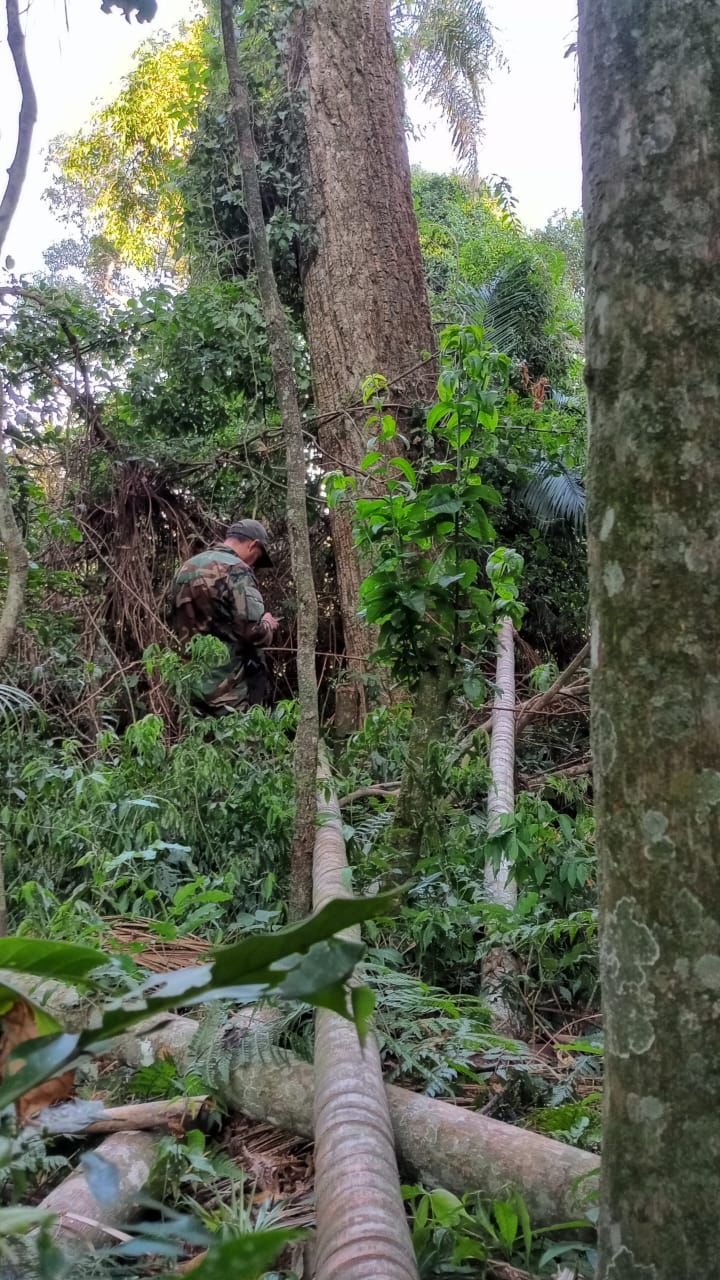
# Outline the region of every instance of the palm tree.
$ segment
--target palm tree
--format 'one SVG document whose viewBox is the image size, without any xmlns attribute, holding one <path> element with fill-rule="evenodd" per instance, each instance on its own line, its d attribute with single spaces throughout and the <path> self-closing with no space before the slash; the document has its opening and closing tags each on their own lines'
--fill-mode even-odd
<svg viewBox="0 0 720 1280">
<path fill-rule="evenodd" d="M 390 7 L 393 30 L 409 84 L 419 92 L 426 101 L 438 107 L 449 125 L 454 149 L 467 177 L 476 178 L 478 173 L 478 143 L 482 133 L 484 110 L 484 92 L 493 66 L 501 65 L 502 57 L 495 41 L 495 33 L 482 0 L 398 0 Z"/>
</svg>

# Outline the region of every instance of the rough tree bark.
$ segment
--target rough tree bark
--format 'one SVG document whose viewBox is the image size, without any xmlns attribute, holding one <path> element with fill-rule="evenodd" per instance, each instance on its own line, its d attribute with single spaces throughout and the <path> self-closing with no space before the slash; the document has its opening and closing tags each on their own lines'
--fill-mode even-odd
<svg viewBox="0 0 720 1280">
<path fill-rule="evenodd" d="M 8 230 L 19 201 L 28 163 L 33 131 L 37 116 L 36 97 L 26 57 L 24 33 L 20 22 L 18 0 L 6 0 L 8 43 L 13 59 L 21 94 L 16 150 L 8 172 L 7 185 L 0 204 L 0 254 L 3 249 Z M 0 665 L 4 662 L 11 648 L 24 603 L 29 561 L 20 530 L 15 519 L 10 494 L 9 478 L 3 445 L 4 400 L 2 384 L 0 382 L 0 539 L 6 550 L 8 577 L 7 595 L 0 616 Z"/>
<path fill-rule="evenodd" d="M 361 1047 L 355 1026 L 332 1011 L 317 1010 L 314 1061 L 315 1188 L 317 1232 L 316 1256 L 316 1280 L 366 1280 L 371 1275 L 379 1280 L 417 1280 L 417 1269 L 401 1195 L 392 1128 L 377 1046 L 371 1033 Z M 317 834 L 314 862 L 314 906 L 317 911 L 333 899 L 352 896 L 346 882 L 348 870 L 339 806 L 333 792 L 329 798 L 319 798 L 318 809 L 323 821 Z M 327 790 L 332 786 L 326 761 L 321 754 L 319 779 Z M 360 939 L 360 927 L 347 930 L 348 937 Z"/>
<path fill-rule="evenodd" d="M 713 1210 L 720 1139 L 720 709 L 720 540 L 716 516 L 720 494 L 720 276 L 720 7 L 712 0 L 673 5 L 666 0 L 581 0 L 579 43 L 587 255 L 587 380 L 590 408 L 589 526 L 592 623 L 592 723 L 602 900 L 601 969 L 606 1039 L 605 1139 L 598 1274 L 606 1280 L 685 1280 L 717 1274 L 717 1229 Z"/>
<path fill-rule="evenodd" d="M 315 655 L 318 614 L 307 519 L 306 488 L 306 466 L 302 421 L 294 372 L 292 343 L 289 328 L 278 294 L 267 240 L 257 170 L 257 159 L 251 123 L 252 113 L 247 81 L 238 60 L 233 18 L 234 0 L 221 0 L 222 33 L 230 89 L 232 117 L 237 138 L 251 245 L 268 337 L 275 387 L 284 429 L 287 470 L 287 519 L 297 606 L 297 657 L 299 717 L 294 756 L 295 786 L 295 823 L 291 867 L 289 918 L 296 919 L 310 911 L 312 896 L 312 858 L 315 833 L 317 748 L 319 725 Z"/>
<path fill-rule="evenodd" d="M 367 448 L 366 412 L 357 410 L 364 378 L 375 373 L 388 376 L 400 423 L 407 418 L 406 406 L 432 396 L 436 369 L 422 357 L 435 349 L 411 192 L 409 164 L 405 137 L 403 90 L 390 28 L 388 0 L 370 0 L 349 6 L 344 0 L 311 0 L 303 26 L 302 76 L 306 99 L 306 185 L 317 246 L 304 271 L 303 293 L 320 443 L 329 471 L 339 465 L 357 471 Z M 364 573 L 354 544 L 350 510 L 341 504 L 330 514 L 349 673 L 362 676 L 373 646 L 369 629 L 358 616 L 359 589 Z M 364 686 L 359 680 L 354 683 L 356 720 L 361 720 L 365 704 Z"/>
<path fill-rule="evenodd" d="M 487 825 L 488 835 L 493 836 L 501 830 L 503 817 L 514 813 L 515 803 L 514 777 L 515 763 L 515 670 L 514 633 L 512 621 L 507 617 L 502 623 L 498 634 L 495 691 L 493 704 L 489 761 L 491 779 L 487 808 L 488 818 Z M 503 948 L 495 948 L 487 954 L 483 963 L 482 994 L 492 1014 L 494 1029 L 499 1033 L 514 1035 L 519 1031 L 517 1016 L 507 1002 L 506 985 L 516 968 L 512 955 Z M 498 868 L 488 862 L 484 872 L 485 894 L 488 901 L 513 910 L 517 902 L 517 889 L 510 862 L 503 856 Z"/>
</svg>

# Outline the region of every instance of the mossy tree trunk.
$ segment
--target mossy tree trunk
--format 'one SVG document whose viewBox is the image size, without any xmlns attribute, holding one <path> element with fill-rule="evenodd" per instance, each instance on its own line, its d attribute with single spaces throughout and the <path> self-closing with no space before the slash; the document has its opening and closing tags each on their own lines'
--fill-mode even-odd
<svg viewBox="0 0 720 1280">
<path fill-rule="evenodd" d="M 366 450 L 366 411 L 362 407 L 361 382 L 371 374 L 384 374 L 390 381 L 389 399 L 402 427 L 409 404 L 432 396 L 436 368 L 422 357 L 435 348 L 411 190 L 410 171 L 404 127 L 404 94 L 392 36 L 387 0 L 369 0 L 349 6 L 345 0 L 310 0 L 303 25 L 301 65 L 306 101 L 306 184 L 317 245 L 304 270 L 303 292 L 319 438 L 327 470 L 340 468 L 357 475 Z M 362 682 L 374 644 L 372 633 L 358 615 L 359 588 L 364 575 L 352 534 L 351 505 L 340 504 L 330 513 L 348 669 L 356 678 L 355 717 L 360 723 L 366 699 Z"/>
<path fill-rule="evenodd" d="M 717 1275 L 717 1223 L 713 1210 L 720 1145 L 720 744 L 720 256 L 720 8 L 714 0 L 581 0 L 579 42 L 587 247 L 587 376 L 591 420 L 589 529 L 592 617 L 592 716 L 602 893 L 601 959 L 607 1070 L 599 1274 L 606 1280 L 688 1280 Z"/>
</svg>

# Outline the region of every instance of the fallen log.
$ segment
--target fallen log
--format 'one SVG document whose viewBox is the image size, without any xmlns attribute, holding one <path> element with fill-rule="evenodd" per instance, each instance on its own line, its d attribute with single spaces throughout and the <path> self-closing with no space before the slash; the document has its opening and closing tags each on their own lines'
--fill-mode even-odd
<svg viewBox="0 0 720 1280">
<path fill-rule="evenodd" d="M 84 1246 L 110 1246 L 128 1238 L 121 1228 L 137 1216 L 139 1196 L 151 1182 L 160 1140 L 159 1135 L 134 1131 L 111 1135 L 98 1145 L 94 1152 L 114 1167 L 116 1176 L 112 1196 L 97 1198 L 92 1189 L 87 1175 L 81 1166 L 47 1195 L 39 1205 L 40 1209 L 57 1215 L 57 1219 L 51 1230 L 53 1237 L 67 1241 L 72 1239 Z"/>
<path fill-rule="evenodd" d="M 547 1225 L 580 1217 L 593 1202 L 597 1189 L 598 1157 L 539 1134 L 495 1120 L 468 1109 L 387 1084 L 386 1089 L 399 1164 L 408 1177 L 432 1187 L 441 1186 L 457 1194 L 476 1190 L 488 1199 L 502 1199 L 515 1188 L 524 1196 L 534 1226 Z M 224 1047 L 230 1058 L 230 1071 L 219 1101 L 230 1110 L 270 1123 L 300 1136 L 313 1137 L 313 1067 L 288 1054 L 281 1064 L 260 1059 L 248 1062 L 246 1026 L 224 1032 Z M 143 1034 L 143 1062 L 171 1054 L 180 1068 L 191 1064 L 187 1051 L 197 1026 L 190 1018 L 176 1018 L 154 1031 L 151 1027 Z M 117 1043 L 112 1047 L 117 1056 L 126 1060 Z"/>
</svg>

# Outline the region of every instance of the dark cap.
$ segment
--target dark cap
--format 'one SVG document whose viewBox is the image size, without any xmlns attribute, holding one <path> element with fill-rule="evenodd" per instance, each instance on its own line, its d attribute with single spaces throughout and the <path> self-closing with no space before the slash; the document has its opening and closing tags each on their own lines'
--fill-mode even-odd
<svg viewBox="0 0 720 1280">
<path fill-rule="evenodd" d="M 263 549 L 262 555 L 256 563 L 257 567 L 272 567 L 273 563 L 268 550 L 270 540 L 270 536 L 265 526 L 258 521 L 251 519 L 243 519 L 230 525 L 225 537 L 257 541 Z"/>
</svg>

